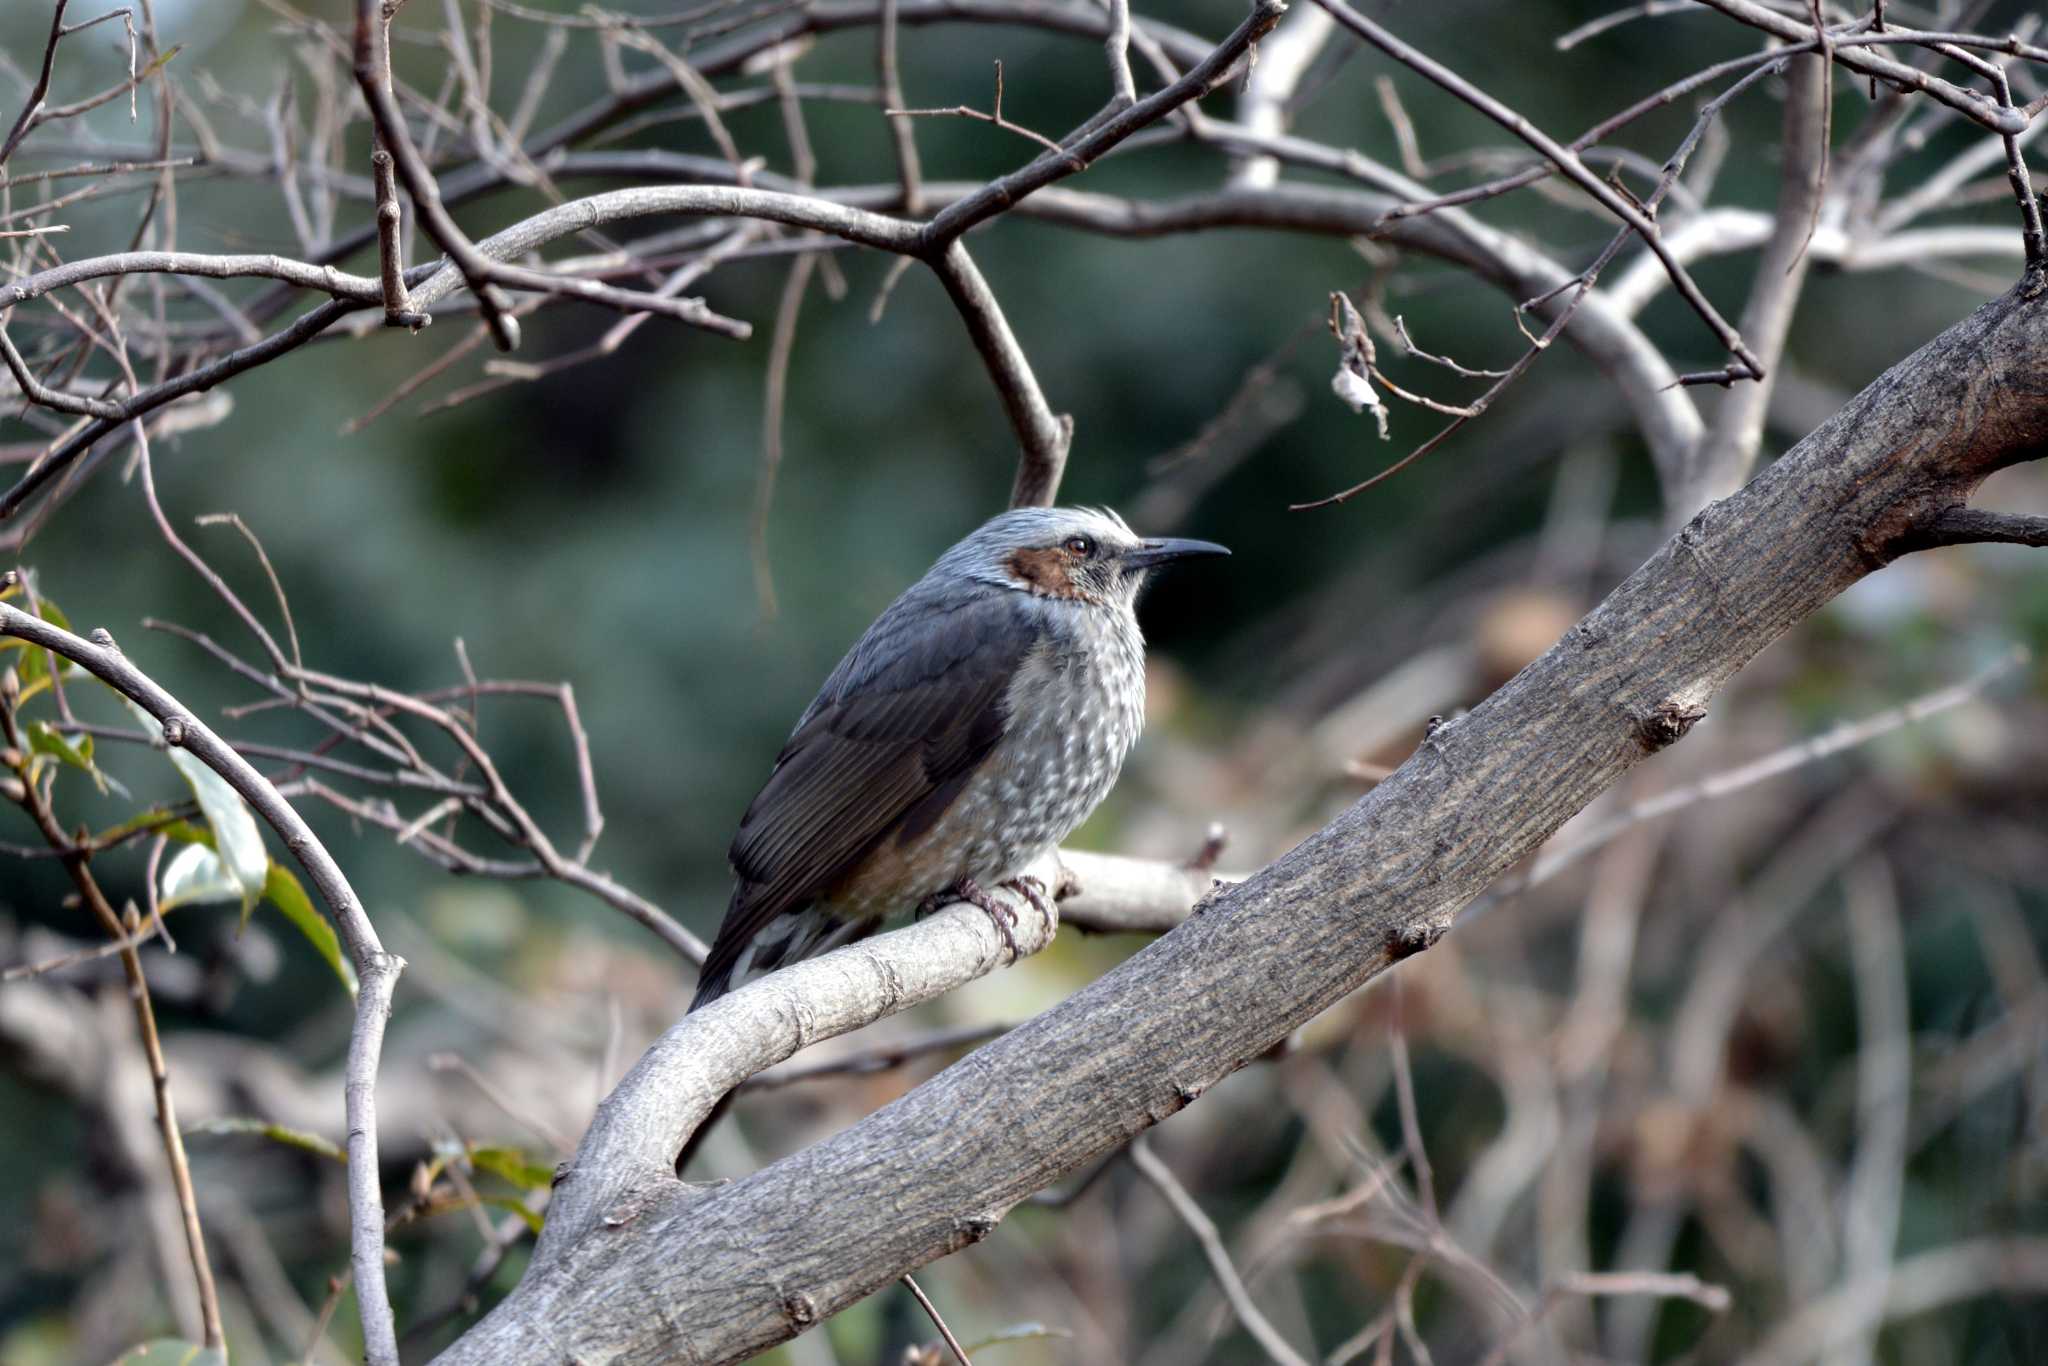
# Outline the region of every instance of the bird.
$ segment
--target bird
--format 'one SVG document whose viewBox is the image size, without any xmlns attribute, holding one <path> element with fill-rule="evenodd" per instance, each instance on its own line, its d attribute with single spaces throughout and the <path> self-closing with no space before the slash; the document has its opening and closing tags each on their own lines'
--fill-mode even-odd
<svg viewBox="0 0 2048 1366">
<path fill-rule="evenodd" d="M 798 722 L 740 823 L 728 855 L 735 880 L 727 910 L 702 968 L 691 1011 L 719 998 L 743 980 L 861 939 L 898 913 L 966 900 L 987 912 L 1015 955 L 1014 913 L 989 891 L 1005 887 L 1048 911 L 1048 889 L 1025 872 L 1083 821 L 1110 791 L 1144 721 L 1144 642 L 1134 609 L 1155 570 L 1178 561 L 1230 553 L 1213 541 L 1139 538 L 1118 514 L 1104 509 L 1031 507 L 1001 512 L 953 546 L 879 616 L 834 669 Z"/>
</svg>

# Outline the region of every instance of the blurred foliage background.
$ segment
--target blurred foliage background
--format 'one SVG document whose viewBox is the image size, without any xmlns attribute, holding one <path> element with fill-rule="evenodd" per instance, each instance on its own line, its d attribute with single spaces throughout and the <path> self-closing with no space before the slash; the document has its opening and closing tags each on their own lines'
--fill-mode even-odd
<svg viewBox="0 0 2048 1366">
<path fill-rule="evenodd" d="M 2028 661 L 1939 717 L 1650 826 L 1523 897 L 1496 899 L 1442 946 L 1322 1019 L 1285 1059 L 1248 1069 L 1160 1130 L 1156 1146 L 1224 1231 L 1259 1300 L 1295 1343 L 1329 1353 L 1395 1302 L 1410 1256 L 1382 1218 L 1316 1212 L 1380 1162 L 1409 1190 L 1387 1029 L 1399 1015 L 1445 1226 L 1532 1302 L 1558 1268 L 1670 1267 L 1732 1288 L 1734 1307 L 1561 1304 L 1552 1324 L 1660 1360 L 1732 1360 L 1837 1282 L 1844 1202 L 1869 1171 L 1871 1100 L 1857 1091 L 1871 1017 L 1854 924 L 1895 924 L 1913 1079 L 1895 1166 L 1899 1262 L 1972 1236 L 2048 1239 L 2048 990 L 2042 673 Z M 914 270 L 869 322 L 889 260 L 843 249 L 844 298 L 813 284 L 794 340 L 782 464 L 763 523 L 773 611 L 754 561 L 767 336 L 789 257 L 728 265 L 701 286 L 712 306 L 758 327 L 742 345 L 653 319 L 613 356 L 446 404 L 486 373 L 483 347 L 358 431 L 346 429 L 469 332 L 471 319 L 320 342 L 230 383 L 225 421 L 155 443 L 156 480 L 169 517 L 266 614 L 271 595 L 240 538 L 190 519 L 233 510 L 262 538 L 313 667 L 409 690 L 462 683 L 458 637 L 480 676 L 572 681 L 591 743 L 607 824 L 595 863 L 708 937 L 725 905 L 730 830 L 815 685 L 885 602 L 1007 497 L 1015 447 L 981 365 L 937 283 Z M 1405 454 L 1443 419 L 1397 404 L 1388 443 L 1330 394 L 1329 291 L 1378 287 L 1424 347 L 1493 367 L 1522 348 L 1501 293 L 1448 266 L 1335 239 L 1241 230 L 1119 241 L 1008 217 L 974 238 L 974 252 L 1075 440 L 1062 500 L 1115 505 L 1143 531 L 1202 535 L 1234 547 L 1229 565 L 1164 581 L 1145 605 L 1155 655 L 1150 736 L 1080 845 L 1183 858 L 1221 821 L 1227 868 L 1256 868 L 1364 790 L 1348 764 L 1398 764 L 1431 716 L 1471 705 L 1552 640 L 1660 541 L 1664 512 L 1644 448 L 1615 392 L 1569 347 L 1557 347 L 1489 413 L 1410 471 L 1341 508 L 1289 512 Z M 551 1166 L 606 1086 L 689 998 L 685 965 L 610 909 L 557 885 L 451 879 L 373 830 L 308 804 L 407 971 L 387 1048 L 387 1155 L 394 1208 L 416 1163 L 481 1143 Z M 2048 582 L 2027 550 L 1982 547 L 1913 557 L 1877 575 L 1756 662 L 1687 745 L 1645 767 L 1642 790 L 1710 774 L 1965 679 L 2044 637 Z M 1060 1211 L 1027 1210 L 923 1278 L 964 1340 L 1038 1323 L 991 1361 L 1243 1361 L 1256 1351 L 1218 1303 L 1195 1241 L 1126 1165 Z M 148 1220 L 150 1193 L 114 1160 L 120 1141 L 11 1043 L 0 1086 L 0 1362 L 94 1361 L 178 1324 Z M 173 918 L 179 952 L 145 951 L 188 1121 L 258 1112 L 338 1138 L 348 1000 L 309 945 L 267 907 L 239 935 L 232 907 L 191 907 Z M 1754 49 L 1754 34 L 1704 12 L 1621 25 L 1561 54 L 1549 42 L 1605 5 L 1366 4 L 1366 11 L 1554 132 L 1572 133 L 1691 69 Z M 254 1136 L 190 1139 L 237 1361 L 294 1360 L 347 1255 L 340 1169 Z M 19 552 L 37 584 L 81 629 L 102 624 L 176 695 L 212 709 L 256 695 L 197 649 L 142 625 L 166 619 L 244 646 L 221 602 L 164 547 L 116 455 Z M 1766 459 L 2017 273 L 2015 258 L 1869 273 L 1816 269 L 1801 300 L 1766 439 Z M 313 108 L 316 69 L 347 72 L 284 4 L 158 0 L 175 74 L 230 145 L 265 149 L 264 107 Z M 1008 118 L 1051 133 L 1079 123 L 1104 96 L 1095 45 L 1017 26 L 906 26 L 903 79 L 913 106 L 986 105 L 1000 59 Z M 1297 116 L 1297 132 L 1399 164 L 1373 78 L 1393 80 L 1428 157 L 1501 144 L 1498 130 L 1367 50 L 1349 54 Z M 1888 1327 L 1876 1360 L 1994 1364 L 2048 1360 L 2038 1266 Z M 937 1067 L 932 1061 L 749 1099 L 707 1150 L 706 1170 L 733 1176 L 849 1122 Z M 1138 946 L 1068 934 L 1050 952 L 870 1034 L 902 1036 L 1045 1009 Z M 581 818 L 564 727 L 538 702 L 486 698 L 477 731 L 542 825 L 571 839 Z M 178 244 L 192 251 L 298 251 L 272 178 L 190 172 L 178 195 Z M 459 1207 L 393 1237 L 400 1330 L 459 1302 L 483 1235 Z M 0 873 L 0 956 L 28 963 L 93 937 L 54 862 L 9 859 Z M 1739 965 L 1722 1075 L 1702 1103 L 1669 1094 L 1672 1032 L 1705 961 Z M 932 1331 L 901 1290 L 849 1310 L 777 1360 L 895 1361 Z M 1781 91 L 1769 81 L 1731 107 L 1716 203 L 1772 207 Z M 886 122 L 870 104 L 810 105 L 821 186 L 892 179 Z M 916 124 L 928 175 L 978 180 L 1020 165 L 1034 149 L 985 124 L 935 117 Z M 1105 160 L 1079 187 L 1151 198 L 1214 186 L 1218 154 L 1170 144 Z M 130 798 L 64 776 L 65 822 L 104 827 L 179 786 L 160 756 L 101 747 Z M 1610 235 L 1604 220 L 1525 191 L 1480 213 L 1581 263 Z M 0 1019 L 40 992 L 126 1039 L 114 960 L 0 988 Z M 150 141 L 120 101 L 26 141 L 12 171 Z M 1497 1335 L 1436 1273 L 1422 1278 L 1414 1312 L 1442 1361 L 1476 1360 Z M 16 107 L 48 26 L 42 3 L 0 13 L 0 108 Z M 617 317 L 554 305 L 528 319 L 522 363 L 589 346 Z M 136 205 L 116 194 L 68 209 L 67 259 L 124 246 Z M 1681 371 L 1720 363 L 1710 335 L 1667 293 L 1642 324 Z M 872 30 L 824 35 L 797 68 L 807 82 L 871 82 Z M 52 97 L 74 98 L 119 79 L 126 57 L 114 36 L 65 47 Z M 442 11 L 420 0 L 398 22 L 400 78 L 436 90 Z M 544 91 L 540 126 L 604 93 L 595 51 L 581 33 Z M 503 12 L 491 18 L 498 99 L 514 98 L 547 30 Z M 728 116 L 740 148 L 786 170 L 791 154 L 772 102 Z M 1911 185 L 1979 135 L 1938 120 L 1894 175 Z M 1701 261 L 1697 278 L 1732 317 L 1755 265 L 1750 253 Z M 478 235 L 537 211 L 541 195 L 509 189 L 458 211 Z M 1660 162 L 1693 121 L 1683 100 L 1620 139 Z M 1477 389 L 1386 347 L 1390 374 L 1450 402 Z M 2048 480 L 2023 468 L 1985 491 L 1987 506 L 2048 509 Z M 1243 17 L 1234 4 L 1189 0 L 1160 17 L 1215 38 Z M 697 123 L 638 130 L 623 145 L 715 152 Z M 95 865 L 116 896 L 142 896 L 139 845 Z M 2013 225 L 2011 202 L 1956 203 L 1943 221 Z M 354 1351 L 353 1302 L 342 1300 L 318 1359 Z M 1188 453 L 1261 364 L 1248 411 Z M 283 740 L 303 730 L 260 713 L 227 733 Z M 1839 80 L 1837 126 L 1853 129 L 1865 93 Z M 407 1344 L 421 1358 L 466 1320 L 461 1311 Z M 1990 5 L 1982 30 L 2018 23 L 2026 6 Z M 1584 990 L 1597 979 L 1617 993 L 1604 1024 Z M 346 32 L 340 3 L 307 9 Z M 35 839 L 11 811 L 0 838 Z M 1603 941 L 1625 970 L 1595 973 Z"/>
</svg>

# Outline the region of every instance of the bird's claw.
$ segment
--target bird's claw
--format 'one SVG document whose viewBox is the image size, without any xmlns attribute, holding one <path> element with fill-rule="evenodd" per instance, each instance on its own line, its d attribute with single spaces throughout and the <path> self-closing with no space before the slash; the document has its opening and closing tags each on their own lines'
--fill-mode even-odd
<svg viewBox="0 0 2048 1366">
<path fill-rule="evenodd" d="M 1026 899 L 1043 916 L 1051 920 L 1055 915 L 1047 885 L 1042 879 L 1034 875 L 1023 875 L 999 884 L 1005 888 L 1013 890 Z"/>
<path fill-rule="evenodd" d="M 953 888 L 961 898 L 977 906 L 987 914 L 1010 951 L 1010 960 L 1013 964 L 1021 958 L 1021 951 L 1011 928 L 1017 921 L 1016 912 L 999 898 L 994 896 L 970 878 L 962 878 Z"/>
</svg>

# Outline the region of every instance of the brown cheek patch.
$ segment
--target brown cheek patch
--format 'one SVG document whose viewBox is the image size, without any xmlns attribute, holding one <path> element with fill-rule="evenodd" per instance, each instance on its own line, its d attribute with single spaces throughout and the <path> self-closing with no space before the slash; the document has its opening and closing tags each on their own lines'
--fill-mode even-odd
<svg viewBox="0 0 2048 1366">
<path fill-rule="evenodd" d="M 1070 560 L 1064 551 L 1055 548 L 1018 550 L 1009 558 L 1008 567 L 1013 576 L 1040 592 L 1057 597 L 1075 597 L 1076 590 L 1070 576 Z"/>
</svg>

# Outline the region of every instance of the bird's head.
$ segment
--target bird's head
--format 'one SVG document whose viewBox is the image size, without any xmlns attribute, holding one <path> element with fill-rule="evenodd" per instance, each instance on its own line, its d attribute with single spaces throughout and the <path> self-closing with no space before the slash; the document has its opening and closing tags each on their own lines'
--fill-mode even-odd
<svg viewBox="0 0 2048 1366">
<path fill-rule="evenodd" d="M 1141 538 L 1115 513 L 1105 509 L 1069 508 L 1023 508 L 999 514 L 953 548 L 939 563 L 939 569 L 968 576 L 993 587 L 1091 606 L 1129 609 L 1153 569 L 1185 558 L 1228 555 L 1230 551 L 1212 542 L 1173 538 Z"/>
</svg>

